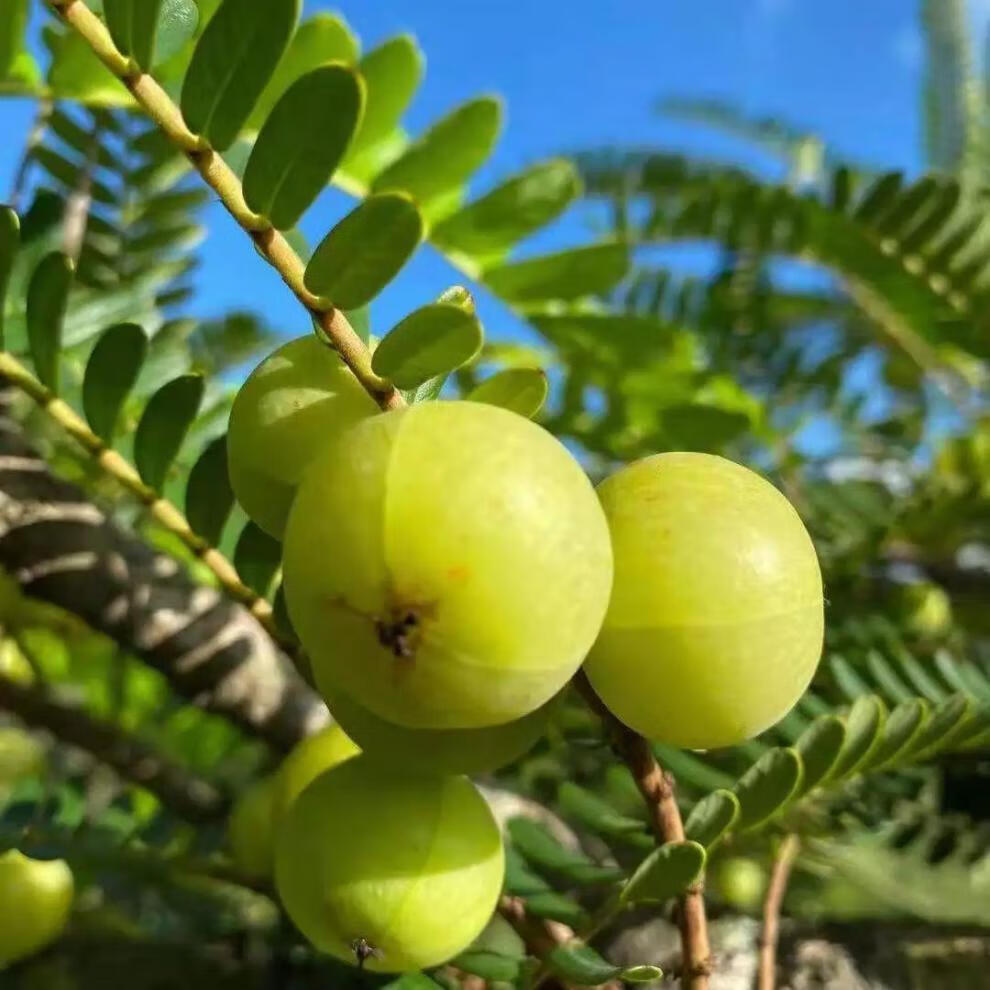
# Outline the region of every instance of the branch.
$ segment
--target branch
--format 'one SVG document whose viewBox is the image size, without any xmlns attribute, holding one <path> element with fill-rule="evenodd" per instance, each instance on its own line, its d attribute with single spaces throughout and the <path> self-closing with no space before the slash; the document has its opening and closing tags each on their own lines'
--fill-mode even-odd
<svg viewBox="0 0 990 990">
<path fill-rule="evenodd" d="M 776 983 L 776 955 L 779 933 L 779 918 L 781 906 L 787 887 L 792 868 L 800 847 L 800 840 L 795 834 L 789 834 L 783 839 L 775 858 L 763 909 L 763 928 L 760 944 L 758 979 L 758 990 L 774 990 Z"/>
<path fill-rule="evenodd" d="M 575 676 L 574 685 L 589 705 L 602 719 L 606 732 L 616 752 L 629 768 L 650 813 L 652 829 L 660 843 L 684 841 L 685 835 L 682 820 L 675 796 L 673 778 L 660 767 L 647 740 L 624 725 L 603 703 L 582 670 Z M 687 990 L 708 990 L 711 963 L 703 890 L 698 884 L 681 896 L 678 922 L 681 934 L 683 985 Z"/>
<path fill-rule="evenodd" d="M 229 213 L 253 241 L 261 254 L 277 271 L 301 304 L 305 307 L 358 380 L 383 409 L 399 408 L 406 403 L 392 384 L 376 375 L 372 369 L 370 352 L 342 312 L 308 291 L 304 283 L 305 266 L 283 235 L 263 217 L 251 211 L 244 199 L 240 180 L 223 159 L 205 140 L 188 129 L 176 104 L 151 76 L 142 72 L 116 48 L 106 27 L 81 0 L 47 0 L 55 12 L 88 43 L 100 60 L 127 88 L 141 106 L 174 144 L 182 150 L 205 181 L 217 194 Z"/>
<path fill-rule="evenodd" d="M 326 710 L 249 612 L 217 591 L 195 583 L 173 558 L 154 551 L 142 541 L 114 524 L 77 486 L 54 476 L 41 456 L 30 446 L 17 424 L 0 417 L 0 565 L 14 577 L 26 593 L 68 610 L 162 672 L 179 695 L 230 719 L 283 752 L 326 720 Z"/>
<path fill-rule="evenodd" d="M 574 932 L 570 927 L 560 922 L 532 917 L 527 913 L 525 903 L 521 898 L 503 894 L 499 902 L 498 912 L 507 920 L 522 940 L 528 954 L 542 961 L 556 948 L 574 939 Z M 549 990 L 570 990 L 554 977 L 546 976 L 541 978 L 541 985 Z"/>
<path fill-rule="evenodd" d="M 92 200 L 93 173 L 96 168 L 101 130 L 100 117 L 94 114 L 94 122 L 90 132 L 84 161 L 80 169 L 77 185 L 71 191 L 65 205 L 62 224 L 62 251 L 74 264 L 78 262 L 85 237 Z"/>
<path fill-rule="evenodd" d="M 222 818 L 227 810 L 228 798 L 210 782 L 163 758 L 149 745 L 129 737 L 112 724 L 96 720 L 83 710 L 56 700 L 43 689 L 22 685 L 0 674 L 0 707 L 14 714 L 31 726 L 48 730 L 62 742 L 74 745 L 116 770 L 120 776 L 153 792 L 164 804 L 187 821 L 198 823 Z"/>
</svg>

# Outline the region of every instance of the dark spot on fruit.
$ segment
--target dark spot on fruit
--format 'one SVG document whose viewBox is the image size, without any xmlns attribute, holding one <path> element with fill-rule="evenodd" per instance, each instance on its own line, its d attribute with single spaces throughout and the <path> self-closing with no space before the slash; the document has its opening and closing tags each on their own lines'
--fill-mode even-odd
<svg viewBox="0 0 990 990">
<path fill-rule="evenodd" d="M 410 609 L 395 610 L 389 617 L 376 620 L 376 630 L 380 644 L 392 652 L 397 659 L 410 660 L 414 658 L 421 632 L 421 625 L 418 613 Z"/>
<path fill-rule="evenodd" d="M 373 958 L 379 959 L 384 958 L 384 953 L 369 943 L 367 939 L 360 937 L 355 939 L 351 942 L 350 947 L 355 957 L 359 969 L 363 969 L 367 960 Z"/>
</svg>

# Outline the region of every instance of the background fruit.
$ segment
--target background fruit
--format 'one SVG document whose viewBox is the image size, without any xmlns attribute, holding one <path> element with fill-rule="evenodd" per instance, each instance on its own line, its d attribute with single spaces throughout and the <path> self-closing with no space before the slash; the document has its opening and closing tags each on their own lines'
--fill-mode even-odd
<svg viewBox="0 0 990 990">
<path fill-rule="evenodd" d="M 0 855 L 0 968 L 18 959 L 28 956 L 53 941 L 61 934 L 68 920 L 73 898 L 74 884 L 70 868 L 63 860 L 43 861 L 30 859 L 17 850 L 10 850 Z"/>
<path fill-rule="evenodd" d="M 611 552 L 606 524 L 585 473 L 561 444 L 528 420 L 495 406 L 463 402 L 427 402 L 362 421 L 323 451 L 299 490 L 285 535 L 284 578 L 290 616 L 316 670 L 380 717 L 415 728 L 467 728 L 498 724 L 521 717 L 548 701 L 574 673 L 598 631 L 611 584 Z"/>
<path fill-rule="evenodd" d="M 767 481 L 742 466 L 711 454 L 671 453 L 645 458 L 617 472 L 600 485 L 599 492 L 611 530 L 615 560 L 615 579 L 608 615 L 585 668 L 594 686 L 610 709 L 633 729 L 649 737 L 683 747 L 708 748 L 736 744 L 773 724 L 791 708 L 809 683 L 821 653 L 823 630 L 822 580 L 814 547 L 797 513 L 784 496 Z"/>
<path fill-rule="evenodd" d="M 361 756 L 322 775 L 308 787 L 290 809 L 276 842 L 276 884 L 285 908 L 301 931 L 319 949 L 353 963 L 355 940 L 365 940 L 376 952 L 366 960 L 366 968 L 384 972 L 402 972 L 438 965 L 465 949 L 489 922 L 503 884 L 504 856 L 501 838 L 487 805 L 467 777 L 385 773 Z"/>
<path fill-rule="evenodd" d="M 302 791 L 319 775 L 358 754 L 360 750 L 339 725 L 332 725 L 300 741 L 282 763 L 275 777 L 272 800 L 272 823 L 276 833 L 286 812 Z"/>
<path fill-rule="evenodd" d="M 0 806 L 6 801 L 14 785 L 24 778 L 41 774 L 45 765 L 45 750 L 41 743 L 32 735 L 19 728 L 8 726 L 0 728 Z"/>
<path fill-rule="evenodd" d="M 229 850 L 237 868 L 249 876 L 261 877 L 268 876 L 272 872 L 274 852 L 273 809 L 276 780 L 273 774 L 254 782 L 237 800 L 230 814 L 227 837 Z"/>
<path fill-rule="evenodd" d="M 739 856 L 718 858 L 710 871 L 707 882 L 718 897 L 728 905 L 739 910 L 750 912 L 757 910 L 761 905 L 768 881 L 767 872 L 759 862 L 751 858 Z"/>
<path fill-rule="evenodd" d="M 280 539 L 297 485 L 305 469 L 328 438 L 363 417 L 377 413 L 377 406 L 331 349 L 311 334 L 285 343 L 257 366 L 239 391 L 231 411 L 228 435 L 228 468 L 235 495 L 249 516 L 265 531 Z"/>
<path fill-rule="evenodd" d="M 335 718 L 371 761 L 382 762 L 395 768 L 407 768 L 423 772 L 476 774 L 495 770 L 513 761 L 528 751 L 544 733 L 553 701 L 519 719 L 499 725 L 473 729 L 412 729 L 387 721 L 356 702 L 345 693 L 318 680 L 318 686 Z"/>
</svg>

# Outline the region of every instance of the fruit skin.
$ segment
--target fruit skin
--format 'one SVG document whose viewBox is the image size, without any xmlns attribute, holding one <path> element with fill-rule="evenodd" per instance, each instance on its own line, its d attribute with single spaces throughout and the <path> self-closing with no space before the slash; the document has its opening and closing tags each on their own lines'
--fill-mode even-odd
<svg viewBox="0 0 990 990">
<path fill-rule="evenodd" d="M 276 780 L 274 774 L 253 782 L 237 799 L 228 820 L 227 845 L 236 867 L 248 877 L 266 877 L 272 874 L 274 856 L 273 806 Z"/>
<path fill-rule="evenodd" d="M 62 860 L 43 861 L 30 859 L 17 850 L 10 850 L 0 855 L 0 969 L 12 962 L 32 954 L 58 938 L 66 926 L 73 901 L 74 889 L 73 875 L 68 865 Z"/>
<path fill-rule="evenodd" d="M 319 949 L 355 965 L 354 944 L 363 939 L 374 951 L 365 961 L 365 968 L 381 972 L 407 972 L 441 964 L 467 947 L 487 925 L 495 909 L 504 878 L 504 852 L 497 826 L 484 800 L 466 777 L 388 773 L 360 756 L 324 773 L 305 790 L 290 810 L 278 836 L 276 850 L 276 886 L 286 909 L 298 928 Z"/>
<path fill-rule="evenodd" d="M 303 473 L 328 438 L 362 418 L 378 413 L 378 407 L 333 350 L 311 333 L 282 345 L 256 367 L 238 392 L 231 411 L 228 433 L 228 472 L 236 498 L 255 523 L 275 538 L 281 538 L 294 495 Z"/>
<path fill-rule="evenodd" d="M 339 725 L 331 725 L 309 736 L 298 743 L 282 763 L 275 776 L 271 808 L 273 829 L 276 836 L 286 812 L 305 788 L 319 775 L 358 754 L 360 750 Z"/>
<path fill-rule="evenodd" d="M 477 402 L 426 402 L 364 420 L 327 445 L 301 484 L 285 534 L 283 573 L 289 614 L 318 677 L 332 682 L 379 717 L 412 728 L 475 728 L 515 720 L 543 705 L 572 677 L 594 639 L 607 606 L 612 570 L 607 526 L 587 477 L 572 456 L 546 431 L 513 412 Z"/>
<path fill-rule="evenodd" d="M 761 904 L 766 890 L 768 879 L 765 869 L 756 860 L 746 857 L 735 856 L 717 859 L 709 880 L 718 896 L 727 904 L 741 911 L 755 911 Z"/>
<path fill-rule="evenodd" d="M 356 702 L 344 692 L 317 678 L 317 687 L 327 702 L 335 719 L 366 755 L 369 761 L 426 773 L 471 774 L 485 773 L 507 765 L 527 752 L 545 732 L 553 701 L 519 719 L 501 725 L 472 729 L 412 729 L 387 721 Z"/>
<path fill-rule="evenodd" d="M 608 613 L 585 670 L 604 703 L 625 723 L 648 738 L 683 747 L 705 749 L 735 744 L 771 726 L 793 706 L 809 683 L 821 654 L 824 622 L 821 572 L 812 542 L 796 511 L 779 491 L 754 472 L 718 456 L 689 453 L 667 453 L 648 457 L 624 468 L 599 485 L 599 493 L 611 530 L 615 561 L 615 579 Z"/>
</svg>

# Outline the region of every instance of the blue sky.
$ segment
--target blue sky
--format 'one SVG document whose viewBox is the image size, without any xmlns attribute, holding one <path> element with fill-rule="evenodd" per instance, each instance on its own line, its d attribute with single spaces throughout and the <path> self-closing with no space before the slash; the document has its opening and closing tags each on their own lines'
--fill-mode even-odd
<svg viewBox="0 0 990 990">
<path fill-rule="evenodd" d="M 815 130 L 840 152 L 871 163 L 914 170 L 921 166 L 917 109 L 922 53 L 916 0 L 612 0 L 539 0 L 525 4 L 490 0 L 378 0 L 374 3 L 306 1 L 306 13 L 332 9 L 343 13 L 367 48 L 401 30 L 416 34 L 427 57 L 427 76 L 408 117 L 415 133 L 454 105 L 479 92 L 498 92 L 506 99 L 507 125 L 494 158 L 477 179 L 479 189 L 536 159 L 564 151 L 609 143 L 659 145 L 706 152 L 746 153 L 745 146 L 657 116 L 651 108 L 658 96 L 673 94 L 732 100 L 754 114 L 777 115 Z M 263 271 L 249 245 L 217 206 L 206 215 L 211 234 L 205 246 L 193 314 L 208 317 L 236 307 L 262 312 L 281 331 L 292 336 L 306 329 L 296 304 L 274 274 Z M 457 277 L 424 249 L 372 311 L 379 334 L 404 313 L 436 295 Z M 7 188 L 32 108 L 21 102 L 0 102 L 0 195 Z M 330 192 L 309 213 L 303 227 L 315 242 L 348 207 L 345 198 Z M 478 300 L 491 336 L 521 333 L 519 325 L 493 301 Z M 572 243 L 588 235 L 581 216 L 558 226 L 546 247 Z M 978 0 L 973 17 L 985 20 L 990 3 Z"/>
</svg>

